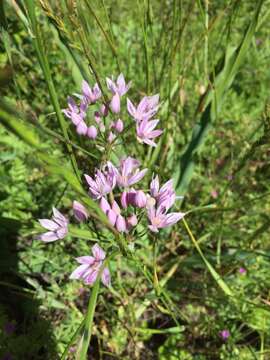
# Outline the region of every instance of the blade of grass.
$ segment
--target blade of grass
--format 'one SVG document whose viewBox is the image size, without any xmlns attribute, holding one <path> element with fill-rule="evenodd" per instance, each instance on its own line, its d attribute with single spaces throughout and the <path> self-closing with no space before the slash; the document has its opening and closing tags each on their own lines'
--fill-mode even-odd
<svg viewBox="0 0 270 360">
<path fill-rule="evenodd" d="M 212 266 L 205 257 L 198 243 L 193 235 L 189 226 L 186 220 L 183 217 L 183 222 L 188 234 L 194 245 L 199 254 L 200 255 L 208 270 L 218 285 L 223 291 L 227 296 L 233 297 L 234 295 L 230 288 L 228 286 L 221 277 Z"/>
<path fill-rule="evenodd" d="M 38 60 L 42 69 L 47 85 L 51 101 L 55 110 L 57 118 L 65 139 L 66 139 L 66 146 L 72 165 L 74 172 L 80 181 L 80 175 L 76 160 L 75 155 L 71 146 L 68 142 L 69 141 L 69 137 L 66 124 L 59 103 L 57 94 L 51 74 L 50 66 L 43 46 L 41 34 L 39 28 L 36 17 L 35 2 L 29 0 L 25 0 L 25 5 L 28 12 L 28 16 L 29 22 L 31 26 L 31 30 L 33 34 L 32 40 L 37 54 Z"/>
</svg>

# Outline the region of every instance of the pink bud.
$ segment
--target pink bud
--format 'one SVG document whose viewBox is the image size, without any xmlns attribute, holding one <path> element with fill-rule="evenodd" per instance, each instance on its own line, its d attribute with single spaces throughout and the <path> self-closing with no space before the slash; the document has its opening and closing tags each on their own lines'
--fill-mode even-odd
<svg viewBox="0 0 270 360">
<path fill-rule="evenodd" d="M 76 130 L 79 135 L 86 135 L 87 133 L 87 129 L 88 131 L 86 123 L 82 120 L 83 121 L 79 121 L 81 122 L 77 125 Z"/>
<path fill-rule="evenodd" d="M 119 133 L 121 133 L 123 131 L 124 127 L 123 121 L 120 119 L 118 119 L 115 123 L 115 130 Z"/>
<path fill-rule="evenodd" d="M 108 142 L 111 143 L 113 142 L 116 137 L 116 135 L 111 132 L 110 131 L 108 138 Z"/>
<path fill-rule="evenodd" d="M 123 216 L 119 215 L 118 214 L 116 221 L 116 229 L 120 232 L 126 232 L 127 228 L 126 226 L 126 222 Z"/>
<path fill-rule="evenodd" d="M 111 208 L 107 200 L 106 200 L 103 196 L 100 201 L 100 207 L 105 214 L 107 213 L 107 211 L 111 210 Z"/>
<path fill-rule="evenodd" d="M 135 196 L 135 202 L 136 206 L 140 208 L 144 208 L 145 207 L 147 202 L 147 198 L 145 194 L 142 190 L 141 190 L 137 191 L 137 192 Z"/>
<path fill-rule="evenodd" d="M 73 207 L 74 217 L 80 222 L 86 221 L 89 215 L 86 209 L 82 204 L 77 201 L 73 201 Z"/>
<path fill-rule="evenodd" d="M 129 190 L 131 191 L 124 191 L 121 196 L 121 206 L 122 204 L 123 208 L 127 208 L 129 205 L 136 206 L 135 199 L 136 195 L 136 191 L 133 189 Z"/>
<path fill-rule="evenodd" d="M 120 97 L 118 93 L 114 94 L 111 101 L 110 106 L 112 112 L 117 114 L 118 113 L 120 112 Z"/>
<path fill-rule="evenodd" d="M 87 136 L 91 139 L 95 139 L 97 136 L 97 131 L 96 127 L 92 125 L 92 126 L 89 127 L 87 131 Z"/>
<path fill-rule="evenodd" d="M 105 118 L 108 114 L 108 106 L 104 104 L 102 104 L 100 110 L 101 113 Z"/>
<path fill-rule="evenodd" d="M 116 221 L 117 215 L 113 210 L 109 209 L 107 212 L 107 215 L 108 219 L 113 226 L 115 225 Z"/>
<path fill-rule="evenodd" d="M 131 215 L 131 216 L 127 218 L 127 221 L 128 225 L 132 226 L 133 227 L 137 225 L 138 221 L 137 216 L 135 214 Z"/>
</svg>

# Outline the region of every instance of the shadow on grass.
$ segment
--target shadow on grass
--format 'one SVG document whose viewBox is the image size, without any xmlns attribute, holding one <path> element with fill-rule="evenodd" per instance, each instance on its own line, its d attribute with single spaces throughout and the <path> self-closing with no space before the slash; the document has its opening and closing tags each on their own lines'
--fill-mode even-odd
<svg viewBox="0 0 270 360">
<path fill-rule="evenodd" d="M 56 345 L 52 331 L 51 324 L 39 314 L 39 307 L 40 303 L 35 298 L 34 290 L 24 279 L 20 274 L 18 268 L 18 250 L 17 241 L 20 228 L 20 222 L 16 220 L 7 218 L 0 217 L 0 317 L 0 360 L 52 360 L 57 359 L 56 350 Z"/>
</svg>

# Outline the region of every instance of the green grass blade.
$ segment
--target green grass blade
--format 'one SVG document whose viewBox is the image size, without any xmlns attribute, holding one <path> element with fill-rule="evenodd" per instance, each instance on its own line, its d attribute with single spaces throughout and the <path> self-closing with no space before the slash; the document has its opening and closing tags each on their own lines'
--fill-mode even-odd
<svg viewBox="0 0 270 360">
<path fill-rule="evenodd" d="M 206 139 L 207 135 L 221 108 L 225 93 L 232 84 L 241 64 L 242 64 L 255 32 L 258 21 L 258 17 L 264 0 L 260 0 L 257 4 L 255 11 L 248 27 L 242 40 L 237 48 L 230 46 L 228 46 L 225 54 L 218 63 L 216 67 L 213 85 L 209 86 L 207 93 L 201 100 L 198 107 L 198 113 L 202 108 L 206 109 L 203 112 L 199 121 L 194 127 L 190 141 L 185 151 L 180 160 L 180 168 L 175 175 L 177 179 L 177 191 L 182 194 L 186 192 L 193 176 L 195 165 L 194 160 L 194 156 L 200 149 Z"/>
</svg>

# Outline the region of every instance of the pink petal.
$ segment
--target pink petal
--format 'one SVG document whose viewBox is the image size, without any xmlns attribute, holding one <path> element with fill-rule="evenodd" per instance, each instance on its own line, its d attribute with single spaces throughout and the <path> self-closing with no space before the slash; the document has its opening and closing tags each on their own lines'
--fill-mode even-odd
<svg viewBox="0 0 270 360">
<path fill-rule="evenodd" d="M 110 105 L 110 107 L 113 113 L 114 113 L 118 114 L 120 111 L 120 97 L 118 93 L 115 93 L 115 94 L 112 98 Z"/>
<path fill-rule="evenodd" d="M 92 256 L 80 256 L 82 257 L 77 257 L 76 260 L 78 263 L 83 264 L 91 265 L 95 262 L 95 258 Z"/>
<path fill-rule="evenodd" d="M 116 220 L 116 229 L 120 232 L 126 232 L 127 228 L 126 226 L 126 222 L 123 216 L 119 215 L 118 216 Z"/>
<path fill-rule="evenodd" d="M 106 266 L 103 271 L 101 276 L 101 280 L 105 286 L 109 286 L 111 281 L 109 269 Z"/>
<path fill-rule="evenodd" d="M 82 276 L 89 267 L 88 264 L 85 264 L 81 265 L 74 270 L 69 277 L 71 279 L 78 279 L 82 277 Z"/>
<path fill-rule="evenodd" d="M 155 138 L 159 136 L 163 133 L 163 130 L 153 130 L 155 131 L 151 131 L 148 135 L 148 137 L 153 138 Z"/>
<path fill-rule="evenodd" d="M 171 213 L 167 215 L 164 222 L 162 222 L 162 227 L 167 227 L 173 225 L 185 216 L 185 213 L 179 212 L 177 213 Z"/>
<path fill-rule="evenodd" d="M 112 225 L 113 226 L 114 226 L 116 221 L 117 215 L 113 210 L 109 209 L 106 214 L 109 221 Z"/>
<path fill-rule="evenodd" d="M 80 203 L 77 201 L 73 201 L 73 212 L 76 219 L 80 222 L 87 220 L 88 216 L 89 216 L 88 212 L 84 206 Z"/>
<path fill-rule="evenodd" d="M 145 175 L 148 170 L 149 169 L 144 169 L 140 171 L 135 174 L 129 179 L 128 184 L 130 186 L 140 181 Z"/>
<path fill-rule="evenodd" d="M 111 207 L 107 200 L 103 197 L 102 197 L 100 201 L 100 207 L 105 214 L 107 213 L 107 211 L 111 210 Z"/>
<path fill-rule="evenodd" d="M 59 239 L 56 233 L 54 232 L 47 232 L 45 233 L 40 235 L 39 238 L 41 240 L 45 242 L 52 242 L 58 240 L 59 240 Z"/>
<path fill-rule="evenodd" d="M 98 275 L 99 269 L 95 270 L 90 269 L 92 270 L 86 275 L 88 276 L 83 276 L 85 284 L 90 285 L 94 284 L 96 280 Z"/>
<path fill-rule="evenodd" d="M 129 113 L 132 117 L 134 117 L 136 113 L 136 109 L 131 101 L 127 98 L 127 109 Z"/>
<path fill-rule="evenodd" d="M 92 253 L 96 260 L 101 261 L 99 260 L 104 260 L 106 255 L 106 254 L 97 243 L 92 247 Z"/>
<path fill-rule="evenodd" d="M 86 124 L 83 120 L 77 125 L 76 130 L 79 135 L 86 135 L 87 133 L 87 131 L 88 129 Z"/>
<path fill-rule="evenodd" d="M 59 225 L 53 221 L 48 219 L 40 219 L 38 220 L 42 227 L 43 227 L 48 230 L 54 231 L 58 229 L 59 227 Z"/>
</svg>

